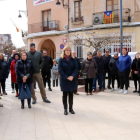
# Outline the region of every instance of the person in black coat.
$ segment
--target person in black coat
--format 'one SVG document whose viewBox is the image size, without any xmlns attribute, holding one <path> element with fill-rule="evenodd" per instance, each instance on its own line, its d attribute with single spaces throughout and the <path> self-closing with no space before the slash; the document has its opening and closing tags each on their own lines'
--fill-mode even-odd
<svg viewBox="0 0 140 140">
<path fill-rule="evenodd" d="M 97 55 L 94 57 L 93 58 L 96 62 L 98 69 L 96 76 L 97 77 L 93 79 L 93 89 L 95 93 L 96 91 L 96 82 L 98 78 L 99 90 L 99 91 L 103 90 L 103 82 L 104 68 L 104 60 L 102 56 L 101 57 L 102 53 L 99 49 L 97 52 Z"/>
<path fill-rule="evenodd" d="M 19 97 L 21 93 L 20 94 L 21 88 L 23 83 L 26 83 L 30 90 L 31 92 L 32 81 L 33 83 L 33 76 L 32 78 L 33 72 L 33 66 L 31 60 L 28 60 L 27 57 L 27 53 L 25 52 L 21 52 L 21 60 L 18 60 L 15 67 L 16 75 L 17 73 L 16 80 L 17 81 L 19 88 Z M 31 98 L 30 98 L 26 101 L 28 101 L 28 108 L 31 108 Z M 21 109 L 24 109 L 24 100 L 25 99 L 21 100 Z"/>
<path fill-rule="evenodd" d="M 77 89 L 78 87 L 78 80 L 79 74 L 81 70 L 81 65 L 79 60 L 76 56 L 76 52 L 74 50 L 72 53 L 74 58 L 75 58 L 76 61 L 78 66 L 78 70 L 77 81 Z M 79 95 L 79 92 L 78 94 L 76 89 L 74 92 L 75 95 Z"/>
<path fill-rule="evenodd" d="M 7 95 L 6 90 L 5 92 L 5 87 L 6 79 L 8 78 L 9 72 L 9 66 L 7 62 L 7 61 L 4 60 L 4 55 L 2 54 L 0 54 L 0 57 L 2 65 L 2 69 L 1 74 L 0 81 L 2 88 L 3 94 L 6 95 Z M 1 89 L 0 90 L 0 96 L 2 96 Z"/>
<path fill-rule="evenodd" d="M 2 67 L 2 63 L 0 59 L 0 77 L 1 79 Z M 0 107 L 3 107 L 3 104 L 0 103 Z M 1 96 L 0 98 L 1 100 Z"/>
<path fill-rule="evenodd" d="M 120 86 L 120 81 L 118 73 L 118 69 L 116 65 L 116 64 L 118 60 L 118 53 L 116 52 L 115 51 L 114 55 L 113 59 L 112 57 L 109 63 L 109 67 L 111 75 L 112 85 L 111 93 L 112 92 L 114 91 L 114 82 L 116 78 L 117 80 L 118 90 L 119 92 Z"/>
<path fill-rule="evenodd" d="M 48 81 L 48 87 L 49 91 L 52 91 L 50 83 L 51 83 L 50 79 L 51 75 L 51 70 L 53 66 L 53 61 L 51 57 L 47 55 L 47 51 L 45 49 L 43 52 L 44 60 L 44 64 L 41 71 L 44 84 L 45 89 L 46 87 L 46 81 Z"/>
<path fill-rule="evenodd" d="M 69 95 L 69 112 L 72 112 L 70 113 L 75 114 L 75 112 L 73 110 L 73 93 L 76 89 L 77 91 L 77 80 L 78 70 L 78 66 L 76 61 L 72 56 L 71 48 L 69 47 L 65 47 L 63 50 L 61 57 L 58 64 L 58 69 L 60 76 L 60 84 L 61 90 L 63 93 L 62 102 L 63 100 L 64 110 L 64 114 L 66 115 L 68 114 L 67 109 L 67 95 Z"/>
<path fill-rule="evenodd" d="M 131 66 L 133 78 L 135 87 L 135 91 L 134 89 L 133 93 L 137 92 L 137 87 L 138 77 L 138 73 L 137 64 L 139 57 L 139 53 L 136 53 L 135 58 L 133 61 Z"/>
<path fill-rule="evenodd" d="M 107 50 L 109 49 L 105 50 L 105 55 L 103 56 L 104 62 L 104 71 L 103 84 L 103 89 L 105 89 L 105 81 L 106 73 L 108 73 L 108 83 L 107 88 L 110 89 L 112 88 L 110 87 L 111 81 L 111 73 L 109 67 L 109 63 L 112 57 L 111 56 L 110 54 L 109 56 L 109 50 Z"/>
<path fill-rule="evenodd" d="M 12 51 L 12 56 L 9 58 L 9 60 L 8 60 L 9 70 L 10 70 L 11 63 L 14 60 L 14 55 L 18 51 L 14 50 Z M 14 93 L 15 92 L 15 88 L 14 88 L 15 86 L 14 86 L 15 84 L 12 82 L 12 80 L 11 80 L 12 93 Z M 12 79 L 12 78 L 11 79 Z"/>
</svg>

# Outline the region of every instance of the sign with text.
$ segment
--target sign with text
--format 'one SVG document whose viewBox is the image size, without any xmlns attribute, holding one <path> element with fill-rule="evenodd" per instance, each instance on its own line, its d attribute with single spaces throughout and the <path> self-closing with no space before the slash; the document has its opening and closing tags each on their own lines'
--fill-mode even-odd
<svg viewBox="0 0 140 140">
<path fill-rule="evenodd" d="M 38 5 L 49 2 L 53 1 L 55 0 L 34 0 L 34 6 Z"/>
</svg>

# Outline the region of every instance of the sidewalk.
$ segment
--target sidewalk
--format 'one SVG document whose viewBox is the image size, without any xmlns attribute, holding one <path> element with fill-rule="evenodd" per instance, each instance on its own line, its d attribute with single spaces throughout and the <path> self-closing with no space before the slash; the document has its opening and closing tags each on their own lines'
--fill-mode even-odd
<svg viewBox="0 0 140 140">
<path fill-rule="evenodd" d="M 108 90 L 99 93 L 92 96 L 86 96 L 84 92 L 80 92 L 80 96 L 74 96 L 74 110 L 76 113 L 75 115 L 69 114 L 68 116 L 64 116 L 63 111 L 62 98 L 62 94 L 59 87 L 53 89 L 52 93 L 47 90 L 47 97 L 51 100 L 52 104 L 47 104 L 42 101 L 38 88 L 36 94 L 38 99 L 36 105 L 32 105 L 32 109 L 28 109 L 27 104 L 25 104 L 25 109 L 23 110 L 20 109 L 20 102 L 11 91 L 9 78 L 7 84 L 8 92 L 8 96 L 2 96 L 0 102 L 4 104 L 4 108 L 0 108 L 0 140 L 140 140 L 140 98 L 137 93 L 131 93 L 134 89 L 132 81 L 129 90 L 129 94 L 126 95 L 120 94 L 116 91 L 112 93 Z"/>
</svg>

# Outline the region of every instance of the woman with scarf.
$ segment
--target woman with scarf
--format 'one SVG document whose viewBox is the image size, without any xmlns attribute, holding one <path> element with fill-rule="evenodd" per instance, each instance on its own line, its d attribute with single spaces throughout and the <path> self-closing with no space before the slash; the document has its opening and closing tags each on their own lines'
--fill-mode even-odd
<svg viewBox="0 0 140 140">
<path fill-rule="evenodd" d="M 11 73 L 11 78 L 13 83 L 14 83 L 16 91 L 16 96 L 14 97 L 18 97 L 18 93 L 19 95 L 18 90 L 18 85 L 16 79 L 15 67 L 16 63 L 20 58 L 20 57 L 19 53 L 15 53 L 13 57 L 14 59 L 11 63 L 10 69 Z"/>
<path fill-rule="evenodd" d="M 72 55 L 71 48 L 69 47 L 65 47 L 63 50 L 61 57 L 58 64 L 58 71 L 61 77 L 60 78 L 60 84 L 61 90 L 63 93 L 62 102 L 63 100 L 64 110 L 64 115 L 68 115 L 67 107 L 68 109 L 67 102 L 67 95 L 69 95 L 69 111 L 71 114 L 75 114 L 74 110 L 73 109 L 73 93 L 76 89 L 77 91 L 77 80 L 78 70 L 78 66 L 76 61 L 73 57 Z"/>
<path fill-rule="evenodd" d="M 1 92 L 1 88 L 0 91 L 0 95 L 1 97 L 4 93 L 4 95 L 8 95 L 7 94 L 5 90 L 5 84 L 7 77 L 8 79 L 9 71 L 9 66 L 7 62 L 6 60 L 5 62 L 4 55 L 2 54 L 0 54 L 1 64 L 2 62 L 2 68 L 0 80 L 1 85 L 3 93 L 3 94 Z"/>
</svg>

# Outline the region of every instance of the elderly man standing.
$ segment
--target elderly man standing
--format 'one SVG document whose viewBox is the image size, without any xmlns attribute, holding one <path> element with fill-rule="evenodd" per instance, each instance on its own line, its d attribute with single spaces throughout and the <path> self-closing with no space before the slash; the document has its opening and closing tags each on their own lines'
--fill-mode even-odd
<svg viewBox="0 0 140 140">
<path fill-rule="evenodd" d="M 50 79 L 51 77 L 51 70 L 53 66 L 53 61 L 51 57 L 49 56 L 48 55 L 46 50 L 44 50 L 43 53 L 44 60 L 44 64 L 41 70 L 43 80 L 45 89 L 46 87 L 46 79 L 48 82 L 48 90 L 51 91 L 52 91 L 51 86 L 50 82 L 51 83 Z"/>
<path fill-rule="evenodd" d="M 18 51 L 14 50 L 13 49 L 12 53 L 11 57 L 10 57 L 8 62 L 9 68 L 10 70 L 11 63 L 14 59 L 14 54 Z M 14 84 L 11 80 L 12 93 L 16 92 L 15 91 L 14 88 Z"/>
<path fill-rule="evenodd" d="M 95 57 L 92 58 L 95 59 L 96 63 L 98 67 L 98 72 L 97 70 L 96 78 L 93 79 L 93 89 L 95 93 L 96 91 L 96 82 L 98 78 L 99 87 L 99 91 L 103 90 L 103 83 L 102 85 L 103 81 L 104 69 L 104 60 L 102 56 L 102 52 L 99 50 L 98 49 L 97 54 Z"/>
<path fill-rule="evenodd" d="M 78 79 L 79 73 L 81 70 L 81 65 L 79 60 L 76 56 L 76 52 L 74 50 L 72 53 L 74 58 L 75 58 L 76 61 L 78 66 L 78 70 L 77 81 L 77 89 L 78 87 Z M 79 95 L 79 92 L 78 94 L 76 89 L 74 92 L 75 95 Z"/>
<path fill-rule="evenodd" d="M 37 81 L 40 91 L 43 101 L 47 103 L 49 103 L 51 102 L 47 99 L 45 90 L 43 82 L 41 73 L 40 71 L 44 64 L 44 59 L 41 53 L 40 52 L 35 50 L 35 45 L 36 44 L 32 43 L 30 45 L 30 50 L 31 51 L 27 52 L 28 58 L 29 59 L 32 61 L 34 70 L 33 79 L 32 87 L 31 91 L 33 100 L 32 104 L 36 104 L 36 101 L 37 99 L 35 95 L 34 86 L 35 80 Z"/>
</svg>

